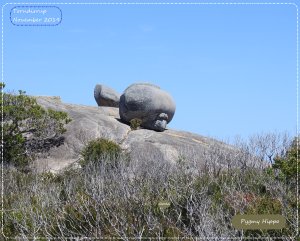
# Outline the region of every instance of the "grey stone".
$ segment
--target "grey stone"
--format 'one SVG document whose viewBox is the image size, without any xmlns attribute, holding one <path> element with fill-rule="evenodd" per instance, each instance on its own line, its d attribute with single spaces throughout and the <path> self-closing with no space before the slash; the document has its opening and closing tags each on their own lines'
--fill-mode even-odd
<svg viewBox="0 0 300 241">
<path fill-rule="evenodd" d="M 162 90 L 157 86 L 151 84 L 145 83 L 138 83 L 129 86 L 120 97 L 119 111 L 120 117 L 124 122 L 129 123 L 133 119 L 141 119 L 141 126 L 147 129 L 159 131 L 163 131 L 166 129 L 166 125 L 171 121 L 174 115 L 176 107 L 175 103 L 173 99 L 166 91 Z"/>
<path fill-rule="evenodd" d="M 104 85 L 97 84 L 95 87 L 94 92 L 94 96 L 98 106 L 116 107 L 120 106 L 119 105 L 120 94 L 111 88 Z"/>
<path fill-rule="evenodd" d="M 132 160 L 141 164 L 146 163 L 155 165 L 158 163 L 168 163 L 171 165 L 176 164 L 178 160 L 183 158 L 192 165 L 196 164 L 198 168 L 206 167 L 208 160 L 214 160 L 217 164 L 226 168 L 228 164 L 226 160 L 231 151 L 235 157 L 237 150 L 231 146 L 217 140 L 188 132 L 169 129 L 163 132 L 159 132 L 143 129 L 132 131 L 128 125 L 118 121 L 119 117 L 119 109 L 111 107 L 100 107 L 63 103 L 58 98 L 50 97 L 36 97 L 38 103 L 44 107 L 53 109 L 59 111 L 63 111 L 68 113 L 72 120 L 66 127 L 67 131 L 64 135 L 65 139 L 64 144 L 56 148 L 50 149 L 48 157 L 39 159 L 34 161 L 33 166 L 39 172 L 46 171 L 59 172 L 73 165 L 78 161 L 82 148 L 91 140 L 98 138 L 103 138 L 111 140 L 119 144 L 123 150 L 129 152 Z M 242 165 L 239 163 L 231 163 L 232 167 Z M 222 151 L 225 151 L 223 156 Z"/>
</svg>

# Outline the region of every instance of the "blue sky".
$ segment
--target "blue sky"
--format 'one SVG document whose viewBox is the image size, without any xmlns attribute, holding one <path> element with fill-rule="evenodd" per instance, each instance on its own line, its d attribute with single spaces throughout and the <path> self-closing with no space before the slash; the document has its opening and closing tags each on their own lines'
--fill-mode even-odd
<svg viewBox="0 0 300 241">
<path fill-rule="evenodd" d="M 231 138 L 237 135 L 245 137 L 255 133 L 271 131 L 286 131 L 296 135 L 296 92 L 297 82 L 296 7 L 290 4 L 284 5 L 64 5 L 56 4 L 63 12 L 63 19 L 60 25 L 49 27 L 32 27 L 15 26 L 10 23 L 9 14 L 14 5 L 5 5 L 4 10 L 4 82 L 9 90 L 23 90 L 32 95 L 41 95 L 60 96 L 64 102 L 97 106 L 92 93 L 96 83 L 108 85 L 121 93 L 129 84 L 136 82 L 151 82 L 160 86 L 174 97 L 177 107 L 175 115 L 168 127 L 223 139 Z"/>
</svg>

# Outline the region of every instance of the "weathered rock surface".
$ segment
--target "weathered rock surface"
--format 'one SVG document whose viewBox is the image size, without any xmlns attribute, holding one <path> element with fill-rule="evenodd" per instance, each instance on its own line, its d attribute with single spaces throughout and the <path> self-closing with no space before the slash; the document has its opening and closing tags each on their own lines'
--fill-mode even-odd
<svg viewBox="0 0 300 241">
<path fill-rule="evenodd" d="M 111 88 L 104 85 L 99 85 L 98 83 L 95 87 L 94 92 L 94 97 L 98 105 L 98 106 L 117 107 L 119 106 L 120 94 Z"/>
<path fill-rule="evenodd" d="M 162 90 L 157 86 L 151 84 L 141 83 L 137 83 L 139 84 L 134 84 L 128 87 L 120 97 L 119 112 L 121 118 L 125 123 L 129 123 L 133 119 L 137 119 L 141 120 L 141 126 L 150 130 L 163 131 L 166 129 L 166 125 L 171 121 L 174 115 L 176 107 L 175 103 L 173 99 L 167 92 Z"/>
<path fill-rule="evenodd" d="M 230 146 L 216 140 L 187 132 L 172 130 L 167 130 L 163 132 L 158 132 L 145 129 L 135 130 L 131 130 L 129 126 L 120 121 L 119 116 L 118 109 L 110 107 L 97 107 L 62 103 L 59 97 L 36 97 L 38 103 L 44 107 L 67 112 L 73 120 L 66 126 L 65 141 L 63 145 L 50 150 L 49 157 L 35 161 L 34 166 L 38 171 L 44 171 L 48 170 L 56 172 L 77 162 L 79 157 L 79 153 L 89 140 L 102 137 L 112 140 L 119 144 L 125 150 L 129 151 L 133 160 L 140 161 L 149 161 L 153 160 L 171 163 L 175 163 L 181 158 L 185 158 L 192 162 L 199 163 L 206 166 L 208 159 L 215 162 L 219 166 L 227 166 L 226 160 L 221 151 L 226 149 L 226 155 L 234 149 Z"/>
</svg>

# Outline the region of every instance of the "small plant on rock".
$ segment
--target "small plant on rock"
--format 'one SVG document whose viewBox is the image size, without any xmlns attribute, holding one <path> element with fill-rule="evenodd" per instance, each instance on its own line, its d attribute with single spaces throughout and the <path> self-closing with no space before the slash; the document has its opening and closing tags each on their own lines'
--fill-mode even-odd
<svg viewBox="0 0 300 241">
<path fill-rule="evenodd" d="M 132 130 L 136 130 L 140 129 L 142 122 L 142 120 L 137 118 L 133 118 L 135 119 L 130 120 L 130 126 Z"/>
</svg>

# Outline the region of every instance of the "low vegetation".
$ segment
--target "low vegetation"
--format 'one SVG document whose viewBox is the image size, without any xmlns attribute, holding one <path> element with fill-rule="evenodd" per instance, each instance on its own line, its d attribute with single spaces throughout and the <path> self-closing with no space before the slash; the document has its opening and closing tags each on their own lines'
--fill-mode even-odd
<svg viewBox="0 0 300 241">
<path fill-rule="evenodd" d="M 131 130 L 136 130 L 140 129 L 142 122 L 142 120 L 137 118 L 133 118 L 135 119 L 130 120 L 130 124 Z"/>
<path fill-rule="evenodd" d="M 284 237 L 293 236 L 297 227 L 296 217 L 297 205 L 295 184 L 296 180 L 294 169 L 287 171 L 285 164 L 295 161 L 294 156 L 293 145 L 283 157 L 276 157 L 276 162 L 270 167 L 259 169 L 248 167 L 243 169 L 233 168 L 229 171 L 222 171 L 217 175 L 207 170 L 194 170 L 188 162 L 182 160 L 175 164 L 156 162 L 142 163 L 132 160 L 128 163 L 128 157 L 123 153 L 116 155 L 105 155 L 87 151 L 96 147 L 98 142 L 109 143 L 102 140 L 98 140 L 87 146 L 85 154 L 89 157 L 95 155 L 96 159 L 86 162 L 83 168 L 75 170 L 71 169 L 59 174 L 45 173 L 39 174 L 31 172 L 27 174 L 11 167 L 5 169 L 4 184 L 4 234 L 8 237 L 20 237 L 25 240 L 35 237 L 42 237 L 46 240 L 55 238 L 80 237 L 115 237 L 124 240 L 134 237 L 138 240 L 143 238 L 152 237 L 156 239 L 168 238 L 223 237 L 230 237 L 253 238 L 268 237 L 272 240 L 279 240 L 275 237 Z M 283 214 L 287 221 L 287 227 L 281 230 L 250 230 L 244 231 L 233 228 L 231 222 L 234 215 L 239 214 Z M 112 161 L 119 165 L 111 165 Z"/>
</svg>

